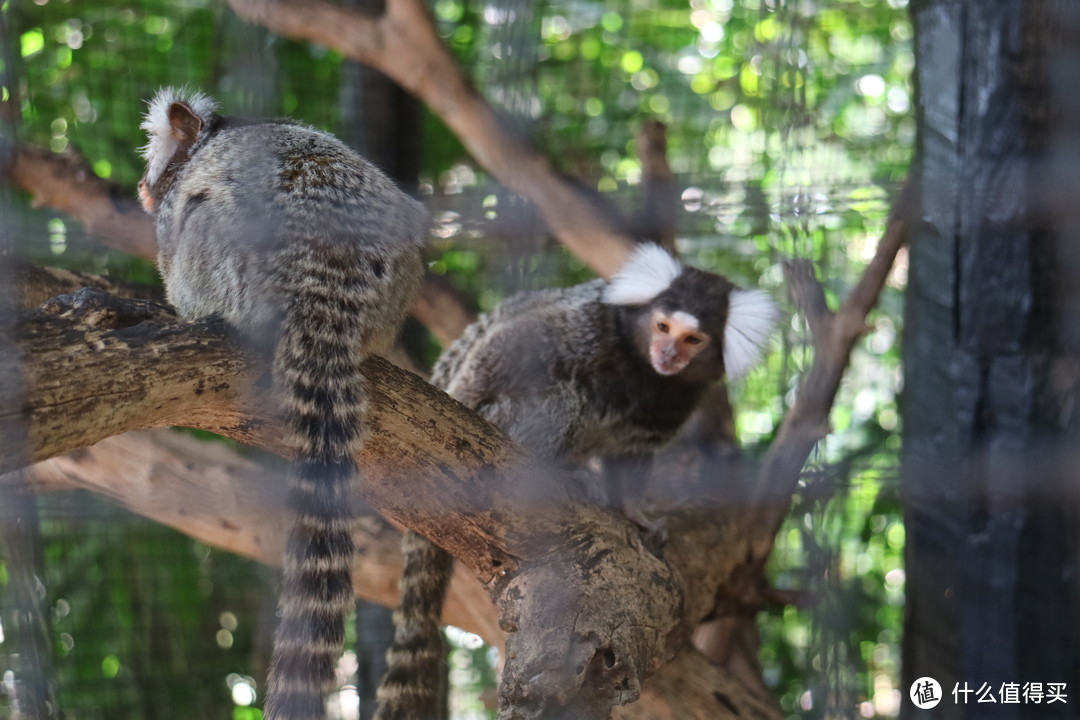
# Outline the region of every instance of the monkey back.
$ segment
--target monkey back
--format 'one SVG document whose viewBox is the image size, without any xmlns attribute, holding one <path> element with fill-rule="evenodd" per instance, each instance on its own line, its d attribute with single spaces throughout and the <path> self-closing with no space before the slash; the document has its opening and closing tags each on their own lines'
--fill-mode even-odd
<svg viewBox="0 0 1080 720">
<path fill-rule="evenodd" d="M 426 238 L 427 217 L 425 211 L 376 168 L 332 136 L 307 127 L 281 122 L 248 123 L 215 117 L 205 137 L 200 139 L 186 159 L 170 166 L 162 180 L 169 182 L 157 205 L 159 260 L 169 299 L 186 318 L 220 315 L 231 325 L 257 338 L 273 330 L 288 300 L 288 287 L 316 281 L 343 298 L 354 296 L 381 316 L 369 318 L 371 328 L 398 326 L 417 287 L 422 269 L 419 252 Z M 300 254 L 314 256 L 314 263 L 306 263 L 303 278 L 295 262 Z M 393 337 L 377 337 L 375 345 L 383 348 Z M 373 306 L 363 301 L 369 297 L 383 300 Z"/>
</svg>

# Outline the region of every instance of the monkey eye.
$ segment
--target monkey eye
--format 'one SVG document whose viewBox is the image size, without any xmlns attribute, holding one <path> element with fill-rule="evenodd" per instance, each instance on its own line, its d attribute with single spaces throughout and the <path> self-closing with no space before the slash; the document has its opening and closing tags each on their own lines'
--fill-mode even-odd
<svg viewBox="0 0 1080 720">
<path fill-rule="evenodd" d="M 658 321 L 656 324 L 657 329 L 661 332 L 666 334 L 669 332 L 670 328 L 669 324 L 663 321 Z"/>
<path fill-rule="evenodd" d="M 700 336 L 690 335 L 685 338 L 685 342 L 690 345 L 697 345 L 702 344 L 703 340 Z"/>
</svg>

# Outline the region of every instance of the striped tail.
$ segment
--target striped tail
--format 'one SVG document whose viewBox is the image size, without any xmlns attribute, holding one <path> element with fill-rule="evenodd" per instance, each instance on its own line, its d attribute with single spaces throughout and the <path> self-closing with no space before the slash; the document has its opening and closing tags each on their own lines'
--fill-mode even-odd
<svg viewBox="0 0 1080 720">
<path fill-rule="evenodd" d="M 356 514 L 352 492 L 359 475 L 354 458 L 360 444 L 365 400 L 359 348 L 363 346 L 363 313 L 346 312 L 339 298 L 317 287 L 301 288 L 285 314 L 275 358 L 275 383 L 282 395 L 296 453 L 290 477 L 289 505 L 292 516 L 285 553 L 283 583 L 279 604 L 280 622 L 275 636 L 265 709 L 267 720 L 325 720 L 325 696 L 333 689 L 336 664 L 343 650 L 345 614 L 354 608 L 355 599 L 351 578 L 354 550 L 352 535 Z"/>
<path fill-rule="evenodd" d="M 447 652 L 440 622 L 446 592 L 452 572 L 453 558 L 445 551 L 415 532 L 406 531 L 403 542 L 405 564 L 401 584 L 401 604 L 395 615 L 395 638 L 387 654 L 388 672 L 377 692 L 378 708 L 374 720 L 445 720 L 448 716 L 447 675 Z"/>
</svg>

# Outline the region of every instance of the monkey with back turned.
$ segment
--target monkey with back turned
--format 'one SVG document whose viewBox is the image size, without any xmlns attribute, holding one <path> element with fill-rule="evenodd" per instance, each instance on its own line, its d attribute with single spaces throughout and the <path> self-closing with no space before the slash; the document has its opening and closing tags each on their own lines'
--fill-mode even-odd
<svg viewBox="0 0 1080 720">
<path fill-rule="evenodd" d="M 431 382 L 496 425 L 538 457 L 572 465 L 599 455 L 604 465 L 608 503 L 619 506 L 638 493 L 653 454 L 671 440 L 698 405 L 709 386 L 723 376 L 736 381 L 761 359 L 780 312 L 764 291 L 740 289 L 720 275 L 685 266 L 655 244 L 640 245 L 611 281 L 598 280 L 564 289 L 552 289 L 515 295 L 475 322 L 442 355 L 434 368 Z M 405 565 L 395 642 L 388 656 L 390 670 L 378 694 L 383 708 L 394 708 L 383 720 L 425 720 L 445 717 L 445 706 L 423 705 L 433 697 L 420 686 L 434 684 L 435 658 L 442 642 L 439 617 L 452 563 L 447 553 L 412 532 L 405 541 Z"/>
<path fill-rule="evenodd" d="M 138 187 L 144 208 L 156 217 L 159 263 L 168 299 L 185 319 L 218 316 L 254 344 L 272 347 L 273 386 L 283 408 L 295 456 L 290 469 L 289 505 L 292 514 L 284 560 L 284 574 L 266 704 L 267 720 L 322 720 L 344 639 L 344 614 L 354 607 L 352 530 L 355 523 L 353 488 L 359 473 L 354 458 L 363 439 L 366 396 L 361 362 L 393 342 L 419 284 L 428 225 L 426 212 L 377 169 L 330 135 L 289 121 L 250 121 L 217 115 L 215 102 L 201 93 L 166 88 L 155 96 L 145 117 L 147 170 Z"/>
</svg>

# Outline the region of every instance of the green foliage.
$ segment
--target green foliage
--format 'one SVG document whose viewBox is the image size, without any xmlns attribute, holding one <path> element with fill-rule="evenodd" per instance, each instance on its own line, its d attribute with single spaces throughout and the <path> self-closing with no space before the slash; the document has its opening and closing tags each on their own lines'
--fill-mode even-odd
<svg viewBox="0 0 1080 720">
<path fill-rule="evenodd" d="M 232 705 L 227 676 L 251 665 L 263 605 L 274 602 L 272 574 L 252 562 L 208 548 L 172 530 L 114 508 L 94 496 L 80 495 L 44 498 L 41 503 L 41 531 L 45 554 L 44 600 L 51 609 L 58 700 L 72 718 L 200 718 L 220 716 L 220 708 Z"/>
<path fill-rule="evenodd" d="M 449 626 L 446 633 L 451 647 L 449 659 L 451 694 L 449 699 L 451 715 L 456 718 L 468 718 L 478 720 L 482 718 L 494 718 L 494 713 L 486 708 L 485 697 L 491 698 L 496 688 L 496 678 L 495 667 L 497 652 L 485 644 L 479 636 Z"/>
<path fill-rule="evenodd" d="M 68 2 L 16 3 L 13 20 L 21 33 L 23 75 L 19 89 L 24 139 L 60 151 L 74 145 L 86 156 L 99 174 L 133 188 L 142 170 L 134 150 L 141 145 L 138 128 L 143 107 L 140 102 L 161 84 L 203 84 L 210 66 L 208 45 L 213 33 L 214 15 L 208 2 L 172 2 L 168 0 L 149 0 L 138 4 L 122 6 L 110 3 L 72 3 Z M 138 73 L 133 72 L 132 63 L 138 60 Z"/>
</svg>

